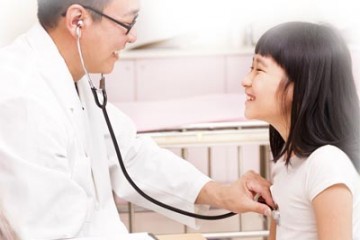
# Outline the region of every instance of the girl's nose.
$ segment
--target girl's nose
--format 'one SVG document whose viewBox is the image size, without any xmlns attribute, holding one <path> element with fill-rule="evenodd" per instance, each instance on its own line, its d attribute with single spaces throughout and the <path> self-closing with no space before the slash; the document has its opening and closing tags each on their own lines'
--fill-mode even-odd
<svg viewBox="0 0 360 240">
<path fill-rule="evenodd" d="M 251 73 L 248 73 L 243 79 L 241 82 L 242 86 L 245 88 L 250 87 L 252 83 L 251 77 Z"/>
</svg>

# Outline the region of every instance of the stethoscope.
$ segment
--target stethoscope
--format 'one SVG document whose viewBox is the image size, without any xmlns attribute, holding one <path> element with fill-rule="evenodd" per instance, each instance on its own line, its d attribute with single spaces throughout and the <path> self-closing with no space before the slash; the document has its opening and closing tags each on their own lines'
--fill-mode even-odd
<svg viewBox="0 0 360 240">
<path fill-rule="evenodd" d="M 236 213 L 231 212 L 220 215 L 215 215 L 213 216 L 196 214 L 191 212 L 185 211 L 166 204 L 155 199 L 150 196 L 141 190 L 132 179 L 128 173 L 125 166 L 120 150 L 118 146 L 117 140 L 113 130 L 112 125 L 107 112 L 106 108 L 107 100 L 107 96 L 105 86 L 105 78 L 102 73 L 99 85 L 99 89 L 96 88 L 93 83 L 85 65 L 81 48 L 80 40 L 81 36 L 81 28 L 83 23 L 81 19 L 77 24 L 76 32 L 77 38 L 77 46 L 78 52 L 83 70 L 86 76 L 88 81 L 95 100 L 96 105 L 102 110 L 113 144 L 118 160 L 119 164 L 124 175 L 127 180 L 134 189 L 143 197 L 149 201 L 159 206 L 177 213 L 191 217 L 206 220 L 217 220 L 227 218 L 236 215 Z M 271 215 L 275 222 L 279 225 L 280 219 L 280 213 L 278 208 L 274 209 L 270 207 L 272 211 Z M 266 203 L 258 193 L 253 200 L 257 201 L 266 204 Z"/>
<path fill-rule="evenodd" d="M 280 225 L 280 211 L 278 206 L 276 204 L 275 208 L 273 208 L 270 206 L 269 206 L 271 210 L 271 217 L 274 221 L 277 224 L 275 225 Z M 266 204 L 266 201 L 262 198 L 260 194 L 256 194 L 254 198 L 254 200 L 261 203 Z"/>
<path fill-rule="evenodd" d="M 109 131 L 121 169 L 125 177 L 132 187 L 143 197 L 149 201 L 159 206 L 177 213 L 195 218 L 207 220 L 217 220 L 230 217 L 235 215 L 237 213 L 230 212 L 225 214 L 219 215 L 210 216 L 206 215 L 201 215 L 179 209 L 161 202 L 151 197 L 142 191 L 131 178 L 126 169 L 123 160 L 120 150 L 118 146 L 117 140 L 112 127 L 106 108 L 107 100 L 107 96 L 105 88 L 105 77 L 101 74 L 99 89 L 96 88 L 93 83 L 85 65 L 82 53 L 80 41 L 81 35 L 81 28 L 83 24 L 82 20 L 78 20 L 76 31 L 77 39 L 77 47 L 82 67 L 91 88 L 96 104 L 102 111 Z"/>
</svg>

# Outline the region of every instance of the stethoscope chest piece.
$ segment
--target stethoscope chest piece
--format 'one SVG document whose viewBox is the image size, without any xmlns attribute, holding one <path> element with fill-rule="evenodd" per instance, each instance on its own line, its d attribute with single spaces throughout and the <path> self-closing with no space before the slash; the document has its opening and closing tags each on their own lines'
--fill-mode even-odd
<svg viewBox="0 0 360 240">
<path fill-rule="evenodd" d="M 280 212 L 278 207 L 276 204 L 276 208 L 271 208 L 273 207 L 269 206 L 271 209 L 271 216 L 272 218 L 276 223 L 278 226 L 280 223 Z M 254 198 L 254 200 L 261 203 L 266 204 L 266 202 L 262 197 L 260 194 L 256 194 Z"/>
<path fill-rule="evenodd" d="M 276 224 L 279 225 L 280 223 L 280 212 L 278 208 L 273 210 L 272 209 L 271 215 Z"/>
</svg>

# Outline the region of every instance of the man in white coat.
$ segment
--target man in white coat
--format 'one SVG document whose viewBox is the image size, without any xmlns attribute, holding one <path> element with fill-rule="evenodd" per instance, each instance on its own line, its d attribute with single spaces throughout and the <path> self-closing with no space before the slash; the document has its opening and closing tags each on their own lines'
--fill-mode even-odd
<svg viewBox="0 0 360 240">
<path fill-rule="evenodd" d="M 119 218 L 113 195 L 162 213 L 173 219 L 191 226 L 197 225 L 193 219 L 161 208 L 149 202 L 142 197 L 131 187 L 121 171 L 101 110 L 96 106 L 87 80 L 81 80 L 85 73 L 82 67 L 76 41 L 79 37 L 86 69 L 92 73 L 110 73 L 121 52 L 127 43 L 136 41 L 136 34 L 133 28 L 139 9 L 139 0 L 38 0 L 38 17 L 40 22 L 10 45 L 0 50 L 0 194 L 0 199 L 4 214 L 17 235 L 22 239 L 72 239 L 94 237 L 101 239 L 116 239 L 127 230 Z M 165 203 L 190 212 L 198 212 L 201 205 L 209 205 L 219 207 L 238 213 L 252 211 L 268 215 L 270 208 L 253 200 L 255 194 L 260 194 L 269 205 L 273 205 L 269 189 L 270 183 L 253 172 L 248 172 L 233 184 L 223 185 L 213 181 L 185 161 L 168 151 L 160 148 L 150 139 L 137 136 L 133 123 L 117 109 L 109 103 L 107 107 L 124 161 L 130 175 L 143 191 Z"/>
</svg>

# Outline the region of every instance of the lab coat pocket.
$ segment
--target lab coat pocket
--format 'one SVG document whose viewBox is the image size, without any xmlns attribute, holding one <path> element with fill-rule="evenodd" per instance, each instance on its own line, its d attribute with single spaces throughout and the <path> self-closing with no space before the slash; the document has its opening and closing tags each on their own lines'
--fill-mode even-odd
<svg viewBox="0 0 360 240">
<path fill-rule="evenodd" d="M 72 178 L 84 191 L 88 197 L 95 200 L 96 196 L 95 192 L 95 188 L 93 178 L 90 159 L 85 152 L 82 156 L 78 156 L 74 162 L 72 169 Z"/>
</svg>

